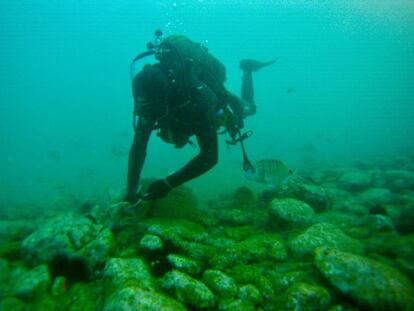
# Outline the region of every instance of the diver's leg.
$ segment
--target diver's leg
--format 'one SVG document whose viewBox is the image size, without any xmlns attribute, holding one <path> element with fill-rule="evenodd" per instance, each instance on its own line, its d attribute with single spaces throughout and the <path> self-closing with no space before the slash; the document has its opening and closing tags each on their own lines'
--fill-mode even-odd
<svg viewBox="0 0 414 311">
<path fill-rule="evenodd" d="M 241 90 L 241 96 L 245 103 L 243 108 L 244 112 L 244 117 L 252 115 L 256 113 L 256 106 L 254 102 L 254 96 L 253 77 L 252 73 L 257 71 L 264 67 L 268 66 L 274 63 L 277 60 L 273 60 L 268 62 L 261 62 L 249 59 L 245 59 L 240 61 L 240 67 L 243 71 L 242 83 Z"/>
<path fill-rule="evenodd" d="M 244 69 L 243 72 L 242 82 L 241 89 L 241 94 L 242 100 L 239 100 L 242 107 L 243 113 L 243 118 L 246 118 L 248 116 L 254 115 L 256 112 L 256 106 L 254 102 L 254 96 L 253 77 L 252 72 L 253 71 Z"/>
<path fill-rule="evenodd" d="M 248 104 L 248 111 L 245 111 L 245 116 L 247 112 L 251 112 L 246 115 L 254 114 L 256 111 L 256 107 L 254 101 L 254 95 L 253 78 L 252 71 L 248 70 L 243 70 L 242 84 L 241 87 L 241 96 L 244 101 Z"/>
</svg>

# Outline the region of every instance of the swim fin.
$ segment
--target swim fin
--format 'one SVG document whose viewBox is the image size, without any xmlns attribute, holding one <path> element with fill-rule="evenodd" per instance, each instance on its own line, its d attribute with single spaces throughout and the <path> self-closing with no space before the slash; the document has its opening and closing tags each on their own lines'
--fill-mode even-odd
<svg viewBox="0 0 414 311">
<path fill-rule="evenodd" d="M 240 61 L 240 67 L 243 71 L 248 72 L 255 72 L 261 69 L 261 68 L 269 66 L 276 62 L 277 59 L 272 60 L 267 62 L 262 62 L 251 59 L 244 59 Z"/>
</svg>

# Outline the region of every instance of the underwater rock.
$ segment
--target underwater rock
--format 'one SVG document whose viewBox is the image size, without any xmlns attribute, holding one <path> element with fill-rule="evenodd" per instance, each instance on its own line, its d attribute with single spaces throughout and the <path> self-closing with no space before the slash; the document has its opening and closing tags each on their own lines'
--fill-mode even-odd
<svg viewBox="0 0 414 311">
<path fill-rule="evenodd" d="M 260 304 L 262 301 L 262 296 L 260 292 L 255 286 L 251 284 L 240 286 L 238 294 L 238 298 L 243 301 L 252 303 L 254 305 Z"/>
<path fill-rule="evenodd" d="M 314 218 L 314 223 L 329 223 L 335 226 L 343 231 L 343 232 L 351 237 L 358 238 L 366 238 L 370 233 L 368 229 L 364 227 L 363 221 L 361 217 L 356 215 L 343 212 L 335 211 L 328 211 L 322 213 L 316 214 Z"/>
<path fill-rule="evenodd" d="M 314 260 L 315 264 L 319 270 L 334 287 L 344 295 L 352 300 L 363 308 L 379 311 L 398 310 L 406 311 L 414 309 L 414 289 L 409 279 L 402 274 L 398 270 L 368 258 L 340 251 L 340 250 L 327 247 L 322 247 L 317 249 Z"/>
<path fill-rule="evenodd" d="M 184 254 L 190 258 L 201 261 L 210 261 L 216 254 L 217 250 L 214 246 L 206 245 L 201 243 L 193 242 L 183 242 L 181 245 L 181 250 Z"/>
<path fill-rule="evenodd" d="M 271 206 L 269 212 L 269 218 L 272 228 L 280 228 L 281 229 L 291 227 L 303 227 L 307 226 L 311 224 L 314 216 L 315 215 L 314 211 L 308 204 L 298 200 L 289 198 L 287 199 L 275 199 L 271 202 Z"/>
<path fill-rule="evenodd" d="M 372 207 L 378 205 L 384 205 L 392 203 L 395 200 L 394 195 L 391 191 L 385 188 L 370 188 L 359 195 L 360 200 L 369 207 Z"/>
<path fill-rule="evenodd" d="M 67 281 L 65 277 L 63 276 L 57 276 L 59 277 L 55 277 L 53 282 L 52 285 L 52 289 L 51 291 L 53 296 L 59 296 L 64 295 L 67 289 Z"/>
<path fill-rule="evenodd" d="M 219 306 L 218 310 L 223 311 L 256 311 L 261 309 L 258 309 L 252 304 L 246 301 L 243 301 L 239 299 L 235 300 L 230 299 L 226 299 L 222 301 L 219 301 Z"/>
<path fill-rule="evenodd" d="M 161 251 L 163 248 L 163 244 L 161 238 L 158 237 L 158 236 L 150 234 L 145 234 L 141 240 L 140 243 L 140 249 L 146 252 L 154 252 Z"/>
<path fill-rule="evenodd" d="M 326 188 L 327 191 L 330 197 L 332 198 L 330 206 L 330 210 L 352 214 L 357 215 L 365 215 L 369 213 L 368 207 L 364 206 L 354 195 L 347 191 L 335 188 Z"/>
<path fill-rule="evenodd" d="M 368 253 L 372 257 L 382 256 L 383 257 L 396 257 L 397 255 L 395 251 L 394 245 L 397 246 L 398 235 L 394 232 L 375 232 L 372 234 L 368 235 L 368 237 L 364 239 L 364 244 L 367 255 Z M 381 262 L 383 260 L 377 259 Z M 395 266 L 395 264 L 390 264 Z"/>
<path fill-rule="evenodd" d="M 114 246 L 114 241 L 111 231 L 102 227 L 103 226 L 93 224 L 90 219 L 78 215 L 70 214 L 66 214 L 49 220 L 36 231 L 25 239 L 21 245 L 23 257 L 26 263 L 30 265 L 34 265 L 51 261 L 57 256 L 61 255 L 70 257 L 74 255 L 79 256 L 85 256 L 85 260 L 92 267 L 103 263 L 113 248 Z"/>
<path fill-rule="evenodd" d="M 117 291 L 107 298 L 105 304 L 104 311 L 118 311 L 122 310 L 133 311 L 173 311 L 183 311 L 188 310 L 183 305 L 171 298 L 158 292 L 146 290 L 138 287 L 128 286 Z"/>
<path fill-rule="evenodd" d="M 255 235 L 247 239 L 230 246 L 227 246 L 222 252 L 218 252 L 216 256 L 211 259 L 210 264 L 218 270 L 237 264 L 259 262 L 264 260 L 283 261 L 287 259 L 287 251 L 284 243 L 280 236 L 276 234 L 264 233 Z"/>
<path fill-rule="evenodd" d="M 355 198 L 339 198 L 335 197 L 333 200 L 331 207 L 331 210 L 351 214 L 358 216 L 363 216 L 368 214 L 369 213 L 369 209 L 360 202 L 359 201 L 354 199 Z"/>
<path fill-rule="evenodd" d="M 236 283 L 233 278 L 230 277 L 224 273 L 218 270 L 206 270 L 203 275 L 202 281 L 217 295 L 227 297 L 233 297 L 237 294 L 238 290 Z"/>
<path fill-rule="evenodd" d="M 125 259 L 117 258 L 112 258 L 107 261 L 104 271 L 105 290 L 106 294 L 128 287 L 138 287 L 147 290 L 151 290 L 155 288 L 155 281 L 151 275 L 148 265 L 140 258 L 129 258 Z"/>
<path fill-rule="evenodd" d="M 343 212 L 337 211 L 328 211 L 320 213 L 319 213 L 315 215 L 314 220 L 315 223 L 329 223 L 334 225 L 342 230 L 347 229 L 345 228 L 356 227 L 361 226 L 363 223 L 360 216 Z"/>
<path fill-rule="evenodd" d="M 10 266 L 7 260 L 0 258 L 0 284 L 5 282 L 5 280 L 7 280 L 9 272 L 10 272 Z"/>
<path fill-rule="evenodd" d="M 51 284 L 51 277 L 47 265 L 40 265 L 29 271 L 16 280 L 15 285 L 14 292 L 16 297 L 20 298 L 24 300 L 31 300 L 44 294 L 49 288 Z"/>
<path fill-rule="evenodd" d="M 256 205 L 257 202 L 255 193 L 249 188 L 245 186 L 241 187 L 239 187 L 234 193 L 231 198 L 229 205 L 238 209 L 254 209 Z"/>
<path fill-rule="evenodd" d="M 129 258 L 125 259 L 117 258 L 111 258 L 107 263 L 104 271 L 105 293 L 105 305 L 104 310 L 112 311 L 113 310 L 134 310 L 138 311 L 143 310 L 169 310 L 173 311 L 178 310 L 186 310 L 186 308 L 174 300 L 156 291 L 157 286 L 155 279 L 151 276 L 148 265 L 141 258 Z"/>
<path fill-rule="evenodd" d="M 100 266 L 104 265 L 108 256 L 114 252 L 115 246 L 115 240 L 113 235 L 110 229 L 106 228 L 98 232 L 96 238 L 94 239 L 84 247 L 79 252 L 83 257 L 88 258 L 88 262 L 90 262 L 92 266 Z"/>
<path fill-rule="evenodd" d="M 250 262 L 257 261 L 268 260 L 283 261 L 287 259 L 287 251 L 283 241 L 279 235 L 273 234 L 266 233 L 262 234 L 259 234 L 252 237 L 243 241 L 236 243 L 235 248 L 238 251 L 244 256 L 246 261 Z"/>
<path fill-rule="evenodd" d="M 363 250 L 362 244 L 358 240 L 352 239 L 335 226 L 329 223 L 318 223 L 310 227 L 304 232 L 289 241 L 289 247 L 294 255 L 301 256 L 312 254 L 316 248 L 324 245 L 337 248 L 341 250 L 351 252 L 351 253 L 362 254 Z"/>
<path fill-rule="evenodd" d="M 335 305 L 331 307 L 327 310 L 330 311 L 361 311 L 357 308 L 348 306 L 340 305 Z"/>
<path fill-rule="evenodd" d="M 189 305 L 198 309 L 205 308 L 209 308 L 215 306 L 215 296 L 207 286 L 203 283 L 179 271 L 174 270 L 165 274 L 161 281 L 161 287 L 169 292 L 181 302 Z"/>
<path fill-rule="evenodd" d="M 227 237 L 232 240 L 237 241 L 241 241 L 246 239 L 253 235 L 258 233 L 258 229 L 254 227 L 249 225 L 244 225 L 246 226 L 225 227 L 224 226 L 224 231 Z M 222 234 L 222 232 L 219 233 Z"/>
<path fill-rule="evenodd" d="M 18 241 L 0 241 L 0 258 L 4 258 L 11 261 L 15 261 L 19 260 L 21 256 L 20 247 L 20 242 Z"/>
<path fill-rule="evenodd" d="M 29 235 L 36 230 L 37 226 L 33 221 L 19 220 L 0 220 L 0 243 L 4 243 L 6 241 L 17 241 L 21 240 L 25 238 Z"/>
<path fill-rule="evenodd" d="M 306 271 L 302 271 L 297 271 L 282 272 L 274 271 L 270 271 L 268 277 L 271 282 L 274 289 L 275 293 L 281 293 L 287 289 L 295 283 L 311 281 L 310 278 L 310 273 Z"/>
<path fill-rule="evenodd" d="M 377 252 L 394 260 L 394 264 L 398 267 L 405 273 L 414 281 L 414 265 L 413 261 L 414 255 L 414 234 L 408 234 L 410 235 L 400 236 L 395 235 L 387 239 L 380 240 L 378 243 L 378 248 Z"/>
<path fill-rule="evenodd" d="M 370 235 L 382 232 L 394 232 L 395 230 L 394 224 L 390 218 L 386 216 L 377 214 L 378 215 L 367 215 L 362 218 L 362 222 L 364 227 L 372 234 Z"/>
<path fill-rule="evenodd" d="M 256 194 L 249 188 L 245 186 L 237 188 L 234 192 L 230 193 L 224 193 L 220 195 L 218 199 L 214 201 L 210 201 L 208 205 L 210 210 L 214 210 L 218 211 L 223 210 L 231 210 L 233 209 L 246 211 L 253 210 L 257 210 L 258 204 L 261 205 L 257 198 Z"/>
<path fill-rule="evenodd" d="M 192 276 L 196 276 L 202 272 L 202 268 L 200 263 L 192 259 L 191 259 L 179 254 L 170 254 L 166 257 L 171 266 L 175 269 L 179 271 Z"/>
<path fill-rule="evenodd" d="M 313 311 L 325 310 L 329 306 L 331 299 L 330 295 L 327 289 L 323 287 L 315 285 L 304 283 L 297 283 L 288 288 L 288 289 L 282 296 L 277 299 L 276 310 L 284 311 L 290 310 Z"/>
<path fill-rule="evenodd" d="M 237 265 L 227 270 L 226 269 L 226 273 L 235 280 L 237 284 L 242 285 L 251 284 L 258 288 L 262 296 L 267 299 L 271 299 L 274 295 L 274 293 L 271 281 L 265 276 L 265 269 L 258 265 Z"/>
<path fill-rule="evenodd" d="M 395 221 L 395 225 L 398 231 L 404 234 L 413 233 L 414 231 L 414 204 L 407 204 L 409 205 L 404 205 L 399 207 L 399 214 L 396 218 Z"/>
<path fill-rule="evenodd" d="M 395 191 L 407 190 L 411 190 L 414 189 L 414 172 L 406 170 L 387 170 L 385 173 L 385 178 L 387 182 L 387 186 L 391 189 Z"/>
<path fill-rule="evenodd" d="M 190 221 L 199 222 L 202 216 L 201 212 L 198 208 L 198 202 L 197 198 L 190 188 L 185 186 L 181 186 L 174 189 L 169 193 L 167 197 L 159 200 L 156 200 L 147 213 L 146 217 L 153 218 L 180 219 L 185 219 Z"/>
<path fill-rule="evenodd" d="M 144 229 L 147 234 L 151 234 L 159 236 L 164 242 L 169 242 L 178 247 L 182 246 L 184 242 L 189 241 L 193 241 L 202 240 L 205 236 L 207 234 L 204 228 L 200 225 L 196 223 L 185 220 L 177 219 L 149 218 L 144 220 L 140 223 L 144 228 Z"/>
<path fill-rule="evenodd" d="M 308 204 L 312 207 L 314 211 L 318 212 L 326 210 L 329 207 L 331 199 L 328 192 L 325 188 L 315 185 L 303 179 L 297 178 L 291 178 L 288 182 L 277 188 L 266 193 L 266 199 L 281 198 L 293 198 L 304 202 Z"/>
<path fill-rule="evenodd" d="M 7 294 L 10 290 L 8 284 L 10 271 L 10 267 L 9 263 L 5 260 L 1 258 L 0 259 L 0 300 L 2 296 L 3 297 L 8 295 Z"/>
<path fill-rule="evenodd" d="M 231 208 L 227 208 L 223 207 L 224 208 L 214 211 L 214 215 L 219 222 L 225 225 L 232 226 L 256 225 L 266 222 L 267 217 L 266 213 L 258 210 L 252 210 Z"/>
<path fill-rule="evenodd" d="M 372 181 L 372 176 L 369 172 L 360 170 L 353 169 L 345 172 L 340 177 L 337 182 L 338 188 L 347 190 L 353 192 L 357 191 L 361 191 L 368 188 L 370 185 Z"/>
<path fill-rule="evenodd" d="M 0 311 L 24 311 L 28 310 L 27 305 L 22 301 L 14 297 L 9 297 L 2 300 L 0 302 Z"/>
<path fill-rule="evenodd" d="M 97 306 L 101 304 L 101 298 L 97 295 L 100 291 L 95 288 L 100 285 L 96 283 L 88 283 L 80 282 L 72 285 L 65 294 L 66 295 L 65 304 L 64 306 L 60 305 L 59 306 L 62 310 L 79 311 L 91 311 L 100 310 L 103 309 Z M 49 310 L 55 310 L 59 308 L 54 309 Z"/>
</svg>

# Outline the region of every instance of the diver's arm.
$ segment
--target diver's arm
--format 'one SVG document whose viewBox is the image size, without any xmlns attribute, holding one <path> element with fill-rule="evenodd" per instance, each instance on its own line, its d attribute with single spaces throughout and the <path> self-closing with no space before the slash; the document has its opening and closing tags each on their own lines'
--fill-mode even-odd
<svg viewBox="0 0 414 311">
<path fill-rule="evenodd" d="M 144 118 L 139 118 L 134 137 L 132 145 L 130 149 L 129 156 L 128 172 L 127 181 L 127 189 L 125 199 L 130 202 L 136 199 L 136 194 L 140 177 L 141 171 L 145 160 L 147 147 L 151 132 L 153 128 L 154 122 Z"/>
<path fill-rule="evenodd" d="M 217 164 L 218 158 L 218 144 L 217 131 L 215 126 L 210 126 L 202 130 L 196 135 L 200 150 L 199 154 L 195 157 L 182 168 L 175 173 L 167 177 L 167 180 L 172 187 L 178 186 L 184 183 L 201 175 L 211 169 L 215 165 Z"/>
<path fill-rule="evenodd" d="M 173 187 L 178 186 L 205 173 L 218 163 L 218 138 L 216 125 L 212 107 L 214 107 L 217 99 L 213 92 L 207 87 L 205 86 L 200 89 L 200 96 L 198 100 L 199 111 L 197 121 L 196 137 L 200 150 L 199 154 L 195 157 L 182 168 L 173 174 L 167 177 L 168 183 Z"/>
</svg>

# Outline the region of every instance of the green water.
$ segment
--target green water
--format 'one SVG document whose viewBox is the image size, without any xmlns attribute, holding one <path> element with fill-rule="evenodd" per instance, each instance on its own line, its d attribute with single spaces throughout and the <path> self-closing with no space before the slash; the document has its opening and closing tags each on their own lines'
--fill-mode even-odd
<svg viewBox="0 0 414 311">
<path fill-rule="evenodd" d="M 0 216 L 5 219 L 33 219 L 66 213 L 81 206 L 90 197 L 107 202 L 122 197 L 126 184 L 128 153 L 133 138 L 132 117 L 133 106 L 129 68 L 132 58 L 145 50 L 156 29 L 161 29 L 165 35 L 182 34 L 206 46 L 210 52 L 226 65 L 227 73 L 226 88 L 239 95 L 242 73 L 238 66 L 241 59 L 278 60 L 274 65 L 254 74 L 255 99 L 258 113 L 246 120 L 245 129 L 255 133 L 245 142 L 249 157 L 254 162 L 264 159 L 280 159 L 295 171 L 297 175 L 320 186 L 347 192 L 359 200 L 371 188 L 389 189 L 391 198 L 382 205 L 395 225 L 404 217 L 399 214 L 402 207 L 413 210 L 414 190 L 412 185 L 414 170 L 414 2 L 410 0 L 327 1 L 239 0 L 110 1 L 1 0 L 0 7 Z M 202 176 L 187 183 L 203 208 L 212 200 L 219 203 L 241 186 L 246 186 L 258 195 L 269 187 L 245 179 L 242 169 L 242 154 L 239 146 L 226 146 L 224 136 L 220 136 L 218 165 Z M 178 150 L 153 135 L 149 145 L 142 178 L 163 178 L 177 170 L 198 153 L 198 149 L 188 146 Z M 364 188 L 352 189 L 353 185 L 341 181 L 343 172 L 357 168 L 372 178 Z M 376 214 L 377 205 L 362 199 L 366 213 Z M 388 258 L 392 265 L 408 274 L 414 270 Z M 8 224 L 2 223 L 5 236 L 0 235 L 0 244 L 6 245 Z M 15 250 L 20 240 L 14 240 L 9 253 L 17 256 Z M 412 226 L 410 231 L 396 231 L 397 238 L 412 231 Z M 5 297 L 0 286 L 0 302 Z M 346 201 L 342 192 L 337 199 Z M 208 226 L 209 235 L 216 229 Z"/>
<path fill-rule="evenodd" d="M 254 136 L 246 143 L 252 161 L 264 158 L 281 158 L 299 170 L 311 162 L 324 165 L 353 159 L 394 156 L 411 151 L 413 146 L 414 88 L 414 7 L 410 1 L 347 1 L 316 2 L 300 1 L 124 1 L 72 1 L 64 3 L 53 1 L 1 1 L 0 48 L 2 63 L 0 70 L 0 144 L 1 200 L 10 200 L 52 197 L 61 190 L 88 192 L 109 185 L 117 192 L 124 188 L 127 158 L 114 156 L 111 151 L 114 146 L 128 150 L 133 132 L 131 122 L 132 102 L 128 70 L 131 59 L 144 49 L 157 27 L 167 34 L 181 33 L 202 42 L 227 66 L 228 76 L 227 87 L 235 93 L 239 92 L 241 76 L 237 61 L 247 57 L 263 60 L 278 58 L 278 63 L 254 76 L 258 113 L 246 122 L 246 128 L 254 131 Z M 143 176 L 163 177 L 176 170 L 197 152 L 190 147 L 177 151 L 153 136 Z M 220 165 L 200 180 L 208 183 L 220 176 L 227 181 L 243 182 L 243 176 L 238 170 L 241 152 L 235 148 L 229 151 L 221 140 Z M 310 158 L 299 147 L 310 143 L 316 148 Z M 226 174 L 231 166 L 235 174 Z"/>
</svg>

